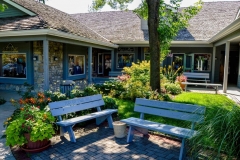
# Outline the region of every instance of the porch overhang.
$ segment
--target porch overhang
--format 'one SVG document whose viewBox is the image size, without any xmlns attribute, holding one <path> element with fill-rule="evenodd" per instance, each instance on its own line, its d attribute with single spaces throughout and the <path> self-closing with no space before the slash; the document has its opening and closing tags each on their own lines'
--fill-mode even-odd
<svg viewBox="0 0 240 160">
<path fill-rule="evenodd" d="M 30 36 L 39 36 L 46 35 L 58 37 L 67 39 L 79 41 L 92 44 L 108 47 L 113 48 L 118 48 L 118 45 L 111 43 L 112 42 L 107 43 L 99 41 L 86 38 L 80 36 L 67 33 L 66 33 L 59 31 L 51 29 L 38 29 L 34 30 L 28 30 L 12 31 L 8 31 L 0 32 L 0 36 L 1 38 L 8 37 L 13 37 Z"/>
</svg>

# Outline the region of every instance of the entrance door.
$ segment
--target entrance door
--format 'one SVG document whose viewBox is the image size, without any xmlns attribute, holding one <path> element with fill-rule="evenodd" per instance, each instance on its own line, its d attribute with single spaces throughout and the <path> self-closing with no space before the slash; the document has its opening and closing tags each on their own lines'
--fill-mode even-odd
<svg viewBox="0 0 240 160">
<path fill-rule="evenodd" d="M 109 76 L 109 72 L 111 71 L 111 54 L 109 54 L 99 53 L 98 56 L 98 75 L 107 76 Z"/>
</svg>

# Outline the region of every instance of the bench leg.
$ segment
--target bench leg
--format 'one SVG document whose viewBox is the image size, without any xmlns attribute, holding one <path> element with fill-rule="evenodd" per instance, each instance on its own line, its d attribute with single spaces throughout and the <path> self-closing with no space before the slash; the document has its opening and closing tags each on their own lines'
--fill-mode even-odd
<svg viewBox="0 0 240 160">
<path fill-rule="evenodd" d="M 113 124 L 111 123 L 113 123 L 112 116 L 110 115 L 107 117 L 108 123 L 109 128 L 113 128 Z"/>
<path fill-rule="evenodd" d="M 104 116 L 96 118 L 96 125 L 99 125 L 107 119 L 108 115 L 107 115 L 105 116 Z"/>
<path fill-rule="evenodd" d="M 215 91 L 217 95 L 218 93 L 217 94 L 218 91 L 218 86 L 216 86 Z"/>
<path fill-rule="evenodd" d="M 134 127 L 130 126 L 129 125 L 129 129 L 127 137 L 127 143 L 128 143 L 132 142 L 134 133 L 133 134 L 134 130 Z"/>
<path fill-rule="evenodd" d="M 73 131 L 72 126 L 67 126 L 66 128 L 69 134 L 70 140 L 72 142 L 76 142 L 75 136 Z"/>
<path fill-rule="evenodd" d="M 186 156 L 185 142 L 185 138 L 183 138 L 182 141 L 181 147 L 180 151 L 179 160 L 184 160 Z"/>
<path fill-rule="evenodd" d="M 64 136 L 64 134 L 68 131 L 66 131 L 65 127 L 61 127 L 60 125 L 60 136 Z"/>
</svg>

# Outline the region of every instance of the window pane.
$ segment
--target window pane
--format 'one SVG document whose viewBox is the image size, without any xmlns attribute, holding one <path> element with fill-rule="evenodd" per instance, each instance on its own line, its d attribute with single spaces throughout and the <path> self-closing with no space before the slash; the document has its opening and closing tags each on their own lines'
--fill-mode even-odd
<svg viewBox="0 0 240 160">
<path fill-rule="evenodd" d="M 22 53 L 3 53 L 5 54 L 0 54 L 0 66 L 1 70 L 0 73 L 0 77 L 4 77 L 19 78 L 26 78 L 26 54 Z"/>
<path fill-rule="evenodd" d="M 195 54 L 194 57 L 194 70 L 203 71 L 210 71 L 211 69 L 211 54 Z"/>
<path fill-rule="evenodd" d="M 133 58 L 134 54 L 118 54 L 117 60 L 118 64 L 117 68 L 118 66 L 118 68 L 129 67 L 133 64 L 131 63 L 135 60 Z"/>
<path fill-rule="evenodd" d="M 85 67 L 85 56 L 81 55 L 69 55 L 68 58 L 69 56 L 68 60 L 69 58 L 69 69 L 68 69 L 70 77 L 71 75 L 75 75 L 84 74 L 85 72 L 84 65 Z"/>
</svg>

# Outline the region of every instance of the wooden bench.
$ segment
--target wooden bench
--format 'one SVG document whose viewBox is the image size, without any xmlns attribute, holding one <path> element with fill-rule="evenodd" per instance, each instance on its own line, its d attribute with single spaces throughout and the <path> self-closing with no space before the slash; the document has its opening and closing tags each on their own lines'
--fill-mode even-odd
<svg viewBox="0 0 240 160">
<path fill-rule="evenodd" d="M 128 133 L 127 140 L 128 143 L 132 141 L 133 139 L 134 129 L 137 128 L 141 128 L 145 129 L 159 132 L 180 138 L 182 141 L 180 152 L 179 160 L 183 160 L 185 156 L 185 139 L 190 138 L 196 134 L 198 132 L 194 130 L 194 128 L 195 124 L 203 122 L 204 120 L 205 107 L 201 106 L 185 104 L 181 103 L 177 103 L 161 101 L 151 100 L 139 98 L 137 98 L 135 102 L 135 104 L 134 111 L 139 112 L 141 113 L 140 118 L 136 118 L 132 117 L 125 119 L 121 120 L 121 122 L 123 122 L 129 125 L 129 129 Z M 156 115 L 158 116 L 176 119 L 179 120 L 189 121 L 192 122 L 191 129 L 174 126 L 167 124 L 165 124 L 144 120 L 144 114 Z"/>
<path fill-rule="evenodd" d="M 62 137 L 65 132 L 68 132 L 70 139 L 71 142 L 76 142 L 75 136 L 72 128 L 75 124 L 89 120 L 94 119 L 96 119 L 96 124 L 98 125 L 107 119 L 109 127 L 109 128 L 113 128 L 112 123 L 112 113 L 117 112 L 117 109 L 111 109 L 101 110 L 101 106 L 105 105 L 104 104 L 101 93 L 97 95 L 89 96 L 72 99 L 60 101 L 49 103 L 50 110 L 53 116 L 57 116 L 58 120 L 59 121 L 55 123 L 61 127 L 60 134 Z M 96 108 L 96 112 L 89 114 L 73 118 L 67 119 L 62 120 L 62 115 L 63 115 L 74 112 L 90 109 L 93 109 L 91 108 Z"/>
<path fill-rule="evenodd" d="M 214 88 L 216 95 L 218 92 L 218 87 L 222 86 L 222 84 L 218 84 L 208 83 L 198 83 L 186 82 L 182 82 L 180 83 L 185 84 L 185 91 L 187 91 L 187 85 L 193 85 L 198 86 L 199 85 L 206 86 L 210 86 Z"/>
<path fill-rule="evenodd" d="M 209 82 L 210 82 L 209 77 L 209 73 L 201 73 L 197 72 L 199 73 L 195 72 L 183 72 L 183 75 L 187 77 L 187 81 L 189 82 L 189 81 L 193 82 L 192 81 L 198 82 L 202 82 L 201 81 L 206 83 Z"/>
</svg>

